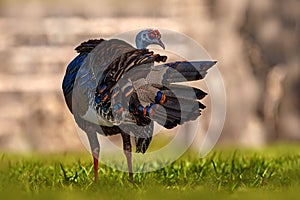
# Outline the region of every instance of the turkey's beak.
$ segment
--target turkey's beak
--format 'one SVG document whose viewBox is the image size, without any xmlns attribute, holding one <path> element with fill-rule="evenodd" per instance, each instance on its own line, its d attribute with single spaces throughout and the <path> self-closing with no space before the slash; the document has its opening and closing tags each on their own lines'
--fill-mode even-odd
<svg viewBox="0 0 300 200">
<path fill-rule="evenodd" d="M 165 49 L 165 45 L 163 43 L 160 39 L 156 39 L 158 40 L 154 43 L 160 46 L 164 49 Z"/>
</svg>

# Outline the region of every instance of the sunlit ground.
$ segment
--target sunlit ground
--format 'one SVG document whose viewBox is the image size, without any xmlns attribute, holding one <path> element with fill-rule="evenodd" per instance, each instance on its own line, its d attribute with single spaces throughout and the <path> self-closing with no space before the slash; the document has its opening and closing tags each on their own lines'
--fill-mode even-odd
<svg viewBox="0 0 300 200">
<path fill-rule="evenodd" d="M 174 163 L 160 170 L 154 172 L 135 174 L 133 184 L 129 183 L 127 173 L 117 171 L 100 164 L 99 175 L 99 183 L 93 183 L 93 175 L 92 160 L 89 154 L 81 153 L 49 154 L 20 155 L 20 154 L 1 153 L 0 160 L 0 196 L 8 198 L 37 199 L 43 198 L 66 199 L 150 199 L 166 199 L 206 198 L 251 199 L 259 197 L 277 199 L 296 199 L 300 194 L 300 145 L 276 145 L 259 150 L 224 148 L 216 149 L 206 157 L 201 159 L 194 153 L 187 153 Z"/>
</svg>

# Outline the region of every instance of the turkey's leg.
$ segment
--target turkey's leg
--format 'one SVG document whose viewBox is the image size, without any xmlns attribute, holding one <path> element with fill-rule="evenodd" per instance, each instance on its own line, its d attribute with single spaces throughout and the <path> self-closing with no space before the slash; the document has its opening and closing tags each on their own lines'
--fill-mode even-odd
<svg viewBox="0 0 300 200">
<path fill-rule="evenodd" d="M 123 143 L 123 147 L 124 153 L 126 157 L 128 166 L 129 178 L 130 182 L 133 182 L 133 178 L 132 165 L 132 148 L 130 139 L 130 135 L 126 133 L 122 132 L 121 135 L 122 135 Z"/>
<path fill-rule="evenodd" d="M 99 142 L 97 137 L 97 133 L 95 132 L 91 132 L 87 133 L 87 134 L 90 145 L 93 158 L 94 164 L 93 162 L 94 168 L 94 181 L 97 182 L 98 180 L 98 163 L 100 148 Z"/>
</svg>

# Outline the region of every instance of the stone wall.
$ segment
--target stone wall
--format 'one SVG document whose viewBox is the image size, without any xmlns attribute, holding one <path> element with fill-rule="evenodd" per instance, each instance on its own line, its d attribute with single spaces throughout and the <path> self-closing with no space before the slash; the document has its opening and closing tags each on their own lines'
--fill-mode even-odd
<svg viewBox="0 0 300 200">
<path fill-rule="evenodd" d="M 174 30 L 187 34 L 205 47 L 213 58 L 219 61 L 218 67 L 223 76 L 227 95 L 227 117 L 221 141 L 237 144 L 260 145 L 279 140 L 300 140 L 300 65 L 299 35 L 300 29 L 300 2 L 296 0 L 277 1 L 269 0 L 232 0 L 228 1 L 214 0 L 198 1 L 194 0 L 180 1 L 152 1 L 147 4 L 131 0 L 125 1 L 91 1 L 84 3 L 78 0 L 58 1 L 8 1 L 0 0 L 0 148 L 5 150 L 28 151 L 58 151 L 82 149 L 72 117 L 64 104 L 61 89 L 61 83 L 66 66 L 75 55 L 74 47 L 82 41 L 90 38 L 109 37 L 114 34 L 129 30 L 150 27 L 155 27 Z"/>
</svg>

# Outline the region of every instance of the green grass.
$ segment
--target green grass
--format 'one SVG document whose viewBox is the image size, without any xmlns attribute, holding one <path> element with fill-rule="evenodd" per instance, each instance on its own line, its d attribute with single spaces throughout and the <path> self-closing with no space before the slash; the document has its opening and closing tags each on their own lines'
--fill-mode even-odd
<svg viewBox="0 0 300 200">
<path fill-rule="evenodd" d="M 30 155 L 16 155 L 5 153 L 0 154 L 0 199 L 11 199 L 15 198 L 30 199 L 84 199 L 169 199 L 191 199 L 208 198 L 213 199 L 217 198 L 236 199 L 270 198 L 275 199 L 297 199 L 300 194 L 300 146 L 285 146 L 281 145 L 260 150 L 240 150 L 222 149 L 216 150 L 206 157 L 201 159 L 192 153 L 188 153 L 178 160 L 165 168 L 154 172 L 135 174 L 134 179 L 134 184 L 128 183 L 128 173 L 118 171 L 100 164 L 98 184 L 93 182 L 93 171 L 91 157 L 87 154 L 66 153 L 59 155 L 40 154 Z"/>
</svg>

